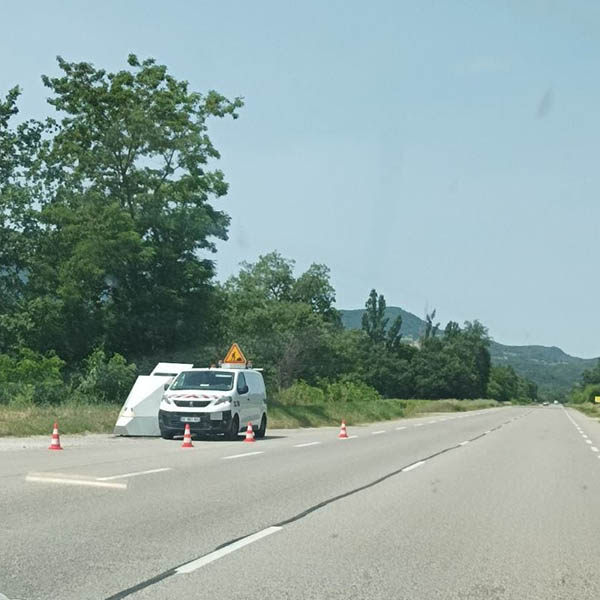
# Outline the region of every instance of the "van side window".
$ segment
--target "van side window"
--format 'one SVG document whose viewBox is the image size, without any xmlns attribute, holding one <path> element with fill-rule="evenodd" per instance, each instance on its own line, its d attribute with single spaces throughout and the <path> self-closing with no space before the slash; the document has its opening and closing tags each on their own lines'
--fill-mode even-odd
<svg viewBox="0 0 600 600">
<path fill-rule="evenodd" d="M 239 394 L 244 393 L 243 391 L 247 386 L 245 377 L 243 373 L 240 373 L 237 380 L 237 390 Z"/>
</svg>

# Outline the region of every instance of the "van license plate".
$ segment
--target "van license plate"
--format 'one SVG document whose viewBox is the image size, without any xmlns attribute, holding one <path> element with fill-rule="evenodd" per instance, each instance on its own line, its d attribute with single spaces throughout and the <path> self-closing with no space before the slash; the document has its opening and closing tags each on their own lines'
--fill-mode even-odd
<svg viewBox="0 0 600 600">
<path fill-rule="evenodd" d="M 181 422 L 184 422 L 197 423 L 201 421 L 201 418 L 199 417 L 181 417 Z"/>
</svg>

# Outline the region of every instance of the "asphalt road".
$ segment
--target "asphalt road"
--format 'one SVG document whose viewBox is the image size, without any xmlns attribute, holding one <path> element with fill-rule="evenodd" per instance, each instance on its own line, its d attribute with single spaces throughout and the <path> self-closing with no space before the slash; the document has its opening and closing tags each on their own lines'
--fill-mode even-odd
<svg viewBox="0 0 600 600">
<path fill-rule="evenodd" d="M 94 436 L 85 439 L 62 437 L 64 452 L 46 451 L 47 441 L 0 444 L 0 595 L 22 600 L 262 598 L 286 599 L 369 598 L 419 600 L 600 599 L 599 539 L 600 527 L 600 426 L 581 414 L 553 406 L 542 408 L 515 407 L 406 420 L 349 428 L 350 440 L 338 440 L 336 428 L 271 431 L 267 439 L 253 443 L 196 440 L 194 449 L 180 449 L 181 441 Z"/>
</svg>

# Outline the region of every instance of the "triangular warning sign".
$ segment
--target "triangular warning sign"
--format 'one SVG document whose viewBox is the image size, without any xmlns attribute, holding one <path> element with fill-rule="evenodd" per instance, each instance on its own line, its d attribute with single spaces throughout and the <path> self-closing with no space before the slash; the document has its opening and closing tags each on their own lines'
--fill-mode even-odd
<svg viewBox="0 0 600 600">
<path fill-rule="evenodd" d="M 223 362 L 231 364 L 246 364 L 246 359 L 240 348 L 237 343 L 233 343 L 226 356 Z"/>
</svg>

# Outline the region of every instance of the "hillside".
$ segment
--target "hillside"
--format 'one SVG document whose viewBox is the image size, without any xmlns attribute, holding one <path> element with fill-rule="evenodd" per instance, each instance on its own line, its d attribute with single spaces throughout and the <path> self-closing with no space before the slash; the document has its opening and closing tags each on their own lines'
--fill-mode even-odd
<svg viewBox="0 0 600 600">
<path fill-rule="evenodd" d="M 592 367 L 598 359 L 585 359 L 568 355 L 559 348 L 534 345 L 528 346 L 507 346 L 492 340 L 490 347 L 490 352 L 493 364 L 512 366 L 519 375 L 526 377 L 537 383 L 539 389 L 542 394 L 567 392 L 581 377 L 584 370 Z M 425 327 L 425 322 L 417 316 L 398 307 L 389 307 L 385 310 L 391 324 L 398 314 L 403 318 L 402 331 L 404 337 L 415 340 L 420 337 Z M 342 322 L 347 329 L 360 329 L 363 309 L 342 310 Z"/>
</svg>

